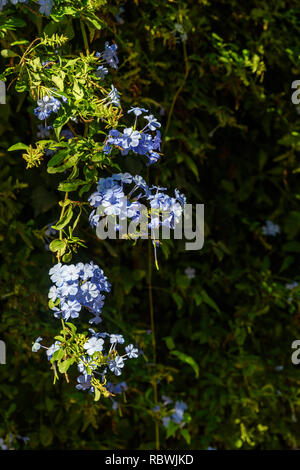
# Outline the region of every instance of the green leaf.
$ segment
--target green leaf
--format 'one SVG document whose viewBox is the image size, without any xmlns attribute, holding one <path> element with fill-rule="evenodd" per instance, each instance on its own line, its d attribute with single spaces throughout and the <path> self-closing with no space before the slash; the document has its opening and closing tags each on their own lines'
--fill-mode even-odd
<svg viewBox="0 0 300 470">
<path fill-rule="evenodd" d="M 215 303 L 213 299 L 210 298 L 206 292 L 202 288 L 201 293 L 201 295 L 204 302 L 211 307 L 216 311 L 219 313 L 220 313 L 220 310 L 216 303 Z"/>
<path fill-rule="evenodd" d="M 77 188 L 85 183 L 85 181 L 79 179 L 69 182 L 61 182 L 58 187 L 59 192 L 60 191 L 69 192 L 77 190 Z"/>
<path fill-rule="evenodd" d="M 67 245 L 66 241 L 65 240 L 61 240 L 57 239 L 55 240 L 54 240 L 50 243 L 49 247 L 52 252 L 55 252 L 60 251 L 60 252 L 64 251 Z"/>
<path fill-rule="evenodd" d="M 8 151 L 25 150 L 28 150 L 29 146 L 25 144 L 18 142 L 20 143 L 15 144 L 8 148 Z"/>
<path fill-rule="evenodd" d="M 94 401 L 98 401 L 100 398 L 101 394 L 99 390 L 100 389 L 95 388 L 95 396 Z"/>
<path fill-rule="evenodd" d="M 75 334 L 77 330 L 76 326 L 72 323 L 68 322 L 66 322 L 65 325 L 67 325 L 69 327 L 73 334 Z"/>
<path fill-rule="evenodd" d="M 174 292 L 172 295 L 172 296 L 176 303 L 179 309 L 181 309 L 183 305 L 183 299 L 178 293 Z"/>
<path fill-rule="evenodd" d="M 196 378 L 200 377 L 199 376 L 199 367 L 195 360 L 190 356 L 186 354 L 176 350 L 172 350 L 171 353 L 171 354 L 175 356 L 180 360 L 190 365 L 193 369 L 195 373 Z"/>
<path fill-rule="evenodd" d="M 70 156 L 67 160 L 65 160 L 63 164 L 59 166 L 52 166 L 47 168 L 47 172 L 51 174 L 56 173 L 61 173 L 65 171 L 67 169 L 73 166 L 77 163 L 79 157 L 77 156 L 79 155 L 72 155 L 74 156 Z"/>
<path fill-rule="evenodd" d="M 168 336 L 163 338 L 165 341 L 168 348 L 169 349 L 171 350 L 175 348 L 175 344 L 173 338 L 170 336 Z"/>
<path fill-rule="evenodd" d="M 166 436 L 167 439 L 175 435 L 178 428 L 178 426 L 171 418 L 168 424 Z"/>
<path fill-rule="evenodd" d="M 66 373 L 71 365 L 74 363 L 75 359 L 76 358 L 69 358 L 64 361 L 61 362 L 58 366 L 59 372 L 62 373 Z"/>
<path fill-rule="evenodd" d="M 16 57 L 19 55 L 17 54 L 16 53 L 12 51 L 7 49 L 3 49 L 2 51 L 1 49 L 1 56 L 5 58 Z"/>
<path fill-rule="evenodd" d="M 64 149 L 57 152 L 49 161 L 47 166 L 49 167 L 53 167 L 56 166 L 62 162 L 67 157 L 68 153 L 68 151 Z"/>
<path fill-rule="evenodd" d="M 57 230 L 61 230 L 69 223 L 72 218 L 73 214 L 73 211 L 71 206 L 69 206 L 66 212 L 62 218 L 61 218 L 57 224 L 52 226 L 53 229 Z"/>
<path fill-rule="evenodd" d="M 191 443 L 191 437 L 189 432 L 187 432 L 189 431 L 185 429 L 181 429 L 181 434 L 184 438 L 188 445 Z"/>
<path fill-rule="evenodd" d="M 60 348 L 59 350 L 55 351 L 53 355 L 52 354 L 51 362 L 58 361 L 59 361 L 63 358 L 64 354 L 64 349 Z"/>
</svg>

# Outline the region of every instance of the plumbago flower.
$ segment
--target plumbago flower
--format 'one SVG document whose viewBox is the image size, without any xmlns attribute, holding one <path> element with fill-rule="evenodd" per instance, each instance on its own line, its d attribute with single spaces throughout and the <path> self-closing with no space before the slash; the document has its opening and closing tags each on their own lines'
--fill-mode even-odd
<svg viewBox="0 0 300 470">
<path fill-rule="evenodd" d="M 52 0 L 38 0 L 39 10 L 40 13 L 49 16 L 51 13 L 53 2 Z M 23 3 L 27 3 L 27 0 L 9 0 L 12 5 L 22 4 Z M 8 4 L 8 0 L 0 0 L 0 12 L 4 6 Z"/>
<path fill-rule="evenodd" d="M 92 262 L 88 264 L 79 263 L 76 265 L 65 265 L 59 263 L 52 267 L 49 272 L 51 279 L 54 284 L 49 291 L 49 306 L 54 312 L 54 317 L 66 320 L 70 318 L 78 318 L 83 307 L 94 315 L 88 322 L 98 324 L 101 320 L 100 316 L 104 302 L 105 296 L 102 294 L 110 292 L 111 286 L 103 272 L 98 266 Z"/>
<path fill-rule="evenodd" d="M 173 400 L 168 397 L 163 395 L 162 397 L 162 404 L 155 406 L 152 410 L 156 415 L 160 415 L 163 426 L 167 429 L 173 433 L 175 433 L 177 429 L 180 429 L 184 427 L 186 423 L 190 420 L 190 416 L 186 412 L 188 408 L 187 404 L 182 401 L 176 401 L 173 407 Z M 170 404 L 171 406 L 169 409 L 167 408 Z"/>
<path fill-rule="evenodd" d="M 128 173 L 119 173 L 107 178 L 101 178 L 98 183 L 97 190 L 89 198 L 89 203 L 94 209 L 89 216 L 89 220 L 92 227 L 98 227 L 101 222 L 111 222 L 113 230 L 119 231 L 120 237 L 132 239 L 141 238 L 148 238 L 148 231 L 151 230 L 151 236 L 153 240 L 155 264 L 158 270 L 157 254 L 155 249 L 161 244 L 157 239 L 159 226 L 174 230 L 181 220 L 186 201 L 185 196 L 175 189 L 175 197 L 171 197 L 165 193 L 166 189 L 158 186 L 149 187 L 140 175 L 133 176 Z M 132 185 L 132 189 L 125 192 L 124 185 Z M 127 223 L 128 218 L 131 222 L 127 230 Z M 119 220 L 117 224 L 116 220 L 117 216 Z"/>
<path fill-rule="evenodd" d="M 61 103 L 58 99 L 51 95 L 50 96 L 46 95 L 41 98 L 42 99 L 37 100 L 37 105 L 38 105 L 34 110 L 34 114 L 39 118 L 37 119 L 44 120 L 48 118 L 49 118 L 52 113 L 56 113 L 60 110 Z M 64 101 L 68 100 L 66 98 L 62 96 L 63 101 Z"/>
<path fill-rule="evenodd" d="M 279 234 L 280 232 L 280 227 L 276 224 L 270 220 L 267 220 L 265 224 L 262 228 L 262 231 L 264 235 L 269 236 L 275 236 Z"/>
<path fill-rule="evenodd" d="M 149 113 L 145 108 L 133 107 L 128 111 L 128 115 L 132 113 L 135 117 L 135 121 L 132 127 L 126 128 L 121 132 L 115 129 L 111 130 L 105 142 L 104 149 L 104 153 L 109 154 L 113 148 L 118 148 L 121 152 L 122 155 L 126 156 L 131 151 L 139 155 L 146 156 L 148 159 L 148 165 L 155 163 L 160 159 L 160 153 L 159 155 L 161 140 L 161 135 L 159 129 L 161 125 L 153 115 L 151 114 L 143 116 L 148 123 L 140 130 L 136 130 L 137 120 L 143 113 Z"/>
<path fill-rule="evenodd" d="M 89 198 L 89 203 L 94 209 L 91 213 L 89 219 L 92 226 L 96 227 L 103 216 L 108 216 L 113 215 L 118 216 L 120 221 L 127 219 L 137 222 L 142 221 L 146 216 L 147 228 L 155 228 L 163 226 L 174 229 L 181 217 L 186 203 L 186 197 L 176 189 L 174 198 L 165 193 L 166 189 L 158 186 L 149 187 L 140 175 L 133 176 L 128 173 L 119 173 L 107 178 L 101 178 L 98 183 L 97 190 Z M 126 191 L 123 185 L 132 185 L 132 189 Z M 116 224 L 116 230 L 120 230 L 121 225 Z M 162 218 L 159 217 L 162 213 Z"/>
<path fill-rule="evenodd" d="M 88 322 L 98 324 L 101 320 L 100 316 L 104 302 L 104 293 L 110 292 L 111 287 L 102 270 L 92 262 L 85 264 L 81 263 L 69 265 L 58 263 L 50 269 L 49 273 L 53 284 L 49 291 L 49 307 L 54 311 L 54 317 L 61 319 L 63 328 L 60 336 L 55 337 L 56 341 L 48 349 L 41 344 L 42 337 L 38 337 L 33 344 L 32 351 L 36 352 L 45 347 L 48 359 L 53 365 L 56 379 L 56 365 L 61 373 L 65 373 L 73 363 L 77 363 L 78 369 L 81 374 L 77 380 L 76 390 L 87 390 L 95 394 L 95 400 L 99 399 L 101 394 L 107 397 L 114 394 L 110 388 L 106 387 L 107 373 L 112 373 L 117 376 L 121 375 L 127 359 L 133 359 L 138 357 L 138 349 L 132 344 L 127 345 L 123 354 L 118 351 L 118 345 L 124 344 L 125 340 L 123 336 L 116 333 L 96 332 L 89 328 L 90 337 L 86 333 L 78 334 L 75 325 L 69 322 L 65 324 L 63 320 L 78 319 L 83 307 L 95 316 Z"/>
</svg>

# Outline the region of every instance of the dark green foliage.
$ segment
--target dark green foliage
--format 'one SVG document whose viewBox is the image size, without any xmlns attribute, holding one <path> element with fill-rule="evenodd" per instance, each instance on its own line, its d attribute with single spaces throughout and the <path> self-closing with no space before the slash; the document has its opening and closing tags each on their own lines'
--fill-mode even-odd
<svg viewBox="0 0 300 470">
<path fill-rule="evenodd" d="M 298 107 L 291 103 L 292 82 L 300 78 L 299 5 L 296 1 L 193 1 L 123 0 L 123 25 L 115 20 L 120 2 L 101 2 L 97 14 L 87 9 L 83 19 L 87 28 L 90 51 L 102 50 L 105 40 L 116 40 L 121 67 L 113 73 L 113 83 L 120 92 L 124 115 L 130 105 L 144 106 L 161 119 L 164 142 L 162 160 L 147 171 L 138 156 L 120 157 L 116 164 L 124 171 L 141 174 L 154 184 L 178 189 L 186 195 L 189 203 L 205 203 L 205 244 L 201 251 L 185 251 L 183 240 L 164 241 L 158 253 L 160 269 L 149 274 L 148 242 L 140 240 L 134 247 L 129 241 L 98 240 L 88 223 L 86 208 L 75 234 L 85 244 L 74 257 L 74 261 L 94 261 L 102 267 L 113 287 L 105 305 L 103 317 L 104 330 L 116 329 L 143 349 L 144 356 L 128 366 L 122 378 L 129 386 L 126 395 L 118 396 L 120 409 L 113 412 L 110 398 L 93 403 L 93 396 L 75 390 L 76 371 L 70 373 L 70 383 L 61 380 L 53 386 L 53 375 L 43 354 L 33 355 L 30 345 L 40 334 L 50 345 L 58 324 L 48 308 L 49 269 L 56 257 L 45 249 L 45 225 L 59 221 L 58 203 L 64 191 L 70 191 L 74 200 L 86 201 L 98 177 L 107 175 L 102 154 L 81 140 L 87 160 L 96 163 L 97 172 L 75 174 L 71 182 L 64 180 L 65 161 L 45 159 L 39 167 L 27 170 L 20 151 L 8 152 L 8 148 L 19 142 L 35 145 L 38 120 L 32 114 L 34 102 L 27 92 L 10 85 L 6 105 L 0 105 L 0 288 L 1 310 L 0 338 L 7 343 L 7 365 L 0 365 L 0 438 L 13 434 L 15 448 L 23 446 L 17 435 L 29 436 L 29 449 L 155 449 L 155 439 L 153 381 L 158 380 L 158 394 L 187 402 L 190 421 L 182 430 L 160 427 L 161 448 L 222 449 L 292 449 L 300 446 L 300 370 L 291 361 L 291 343 L 300 336 L 299 288 L 289 291 L 284 284 L 299 280 L 300 224 L 298 176 L 300 143 Z M 34 15 L 25 6 L 4 10 L 0 15 L 1 49 L 23 53 L 30 42 L 45 29 L 48 35 L 64 34 L 70 38 L 65 50 L 77 54 L 85 50 L 75 4 L 75 12 L 62 10 L 52 21 Z M 152 282 L 158 363 L 153 366 L 148 293 L 151 276 Z M 264 237 L 261 228 L 269 218 L 282 228 L 278 237 Z M 1 59 L 1 71 L 18 63 L 13 55 L 3 52 Z M 196 277 L 190 281 L 184 272 L 188 266 L 196 269 Z M 25 40 L 24 46 L 11 46 L 16 40 Z M 59 1 L 63 5 L 78 3 Z"/>
</svg>

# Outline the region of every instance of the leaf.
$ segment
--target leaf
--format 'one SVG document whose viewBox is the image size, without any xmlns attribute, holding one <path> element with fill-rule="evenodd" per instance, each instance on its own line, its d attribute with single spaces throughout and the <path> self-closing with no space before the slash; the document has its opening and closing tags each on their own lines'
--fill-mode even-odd
<svg viewBox="0 0 300 470">
<path fill-rule="evenodd" d="M 69 358 L 64 361 L 61 362 L 58 366 L 59 372 L 62 373 L 66 373 L 71 365 L 74 363 L 75 359 L 75 358 L 71 357 L 73 358 Z"/>
<path fill-rule="evenodd" d="M 52 354 L 51 362 L 58 361 L 59 361 L 63 358 L 64 354 L 64 349 L 60 348 L 59 350 L 55 351 L 53 355 Z"/>
<path fill-rule="evenodd" d="M 77 156 L 79 155 L 72 155 L 74 156 L 70 156 L 67 160 L 65 160 L 63 164 L 59 166 L 52 166 L 47 168 L 47 172 L 51 174 L 56 173 L 61 173 L 65 171 L 67 169 L 73 166 L 77 163 L 79 157 Z"/>
<path fill-rule="evenodd" d="M 180 360 L 190 365 L 193 369 L 195 373 L 196 378 L 200 377 L 199 376 L 199 367 L 195 360 L 190 356 L 186 354 L 176 350 L 172 350 L 171 353 L 171 354 L 175 356 Z"/>
<path fill-rule="evenodd" d="M 166 436 L 167 440 L 170 437 L 175 435 L 178 428 L 178 424 L 177 426 L 171 418 L 168 424 Z"/>
<path fill-rule="evenodd" d="M 64 160 L 68 154 L 68 151 L 66 150 L 60 150 L 50 159 L 47 166 L 50 167 L 56 166 L 57 165 L 63 161 L 65 161 Z"/>
<path fill-rule="evenodd" d="M 79 186 L 85 183 L 85 181 L 81 180 L 77 179 L 79 180 L 76 180 L 68 182 L 61 182 L 58 187 L 58 190 L 61 191 L 68 192 L 75 191 L 78 187 Z"/>
<path fill-rule="evenodd" d="M 172 296 L 176 303 L 179 309 L 181 309 L 183 305 L 183 299 L 180 295 L 175 292 L 172 295 Z"/>
<path fill-rule="evenodd" d="M 164 339 L 169 350 L 171 350 L 175 348 L 175 344 L 173 338 L 170 336 L 169 336 L 162 338 Z"/>
<path fill-rule="evenodd" d="M 95 388 L 95 396 L 94 401 L 98 401 L 100 398 L 101 394 L 99 390 L 100 389 Z"/>
<path fill-rule="evenodd" d="M 8 151 L 25 150 L 28 150 L 29 146 L 20 142 L 16 144 L 15 144 L 8 148 Z"/>
<path fill-rule="evenodd" d="M 204 302 L 208 305 L 212 307 L 213 309 L 219 313 L 220 313 L 220 310 L 216 303 L 215 303 L 213 299 L 210 298 L 206 292 L 202 289 L 201 291 L 201 295 Z"/>
<path fill-rule="evenodd" d="M 16 57 L 19 55 L 17 54 L 11 50 L 7 49 L 3 49 L 2 51 L 1 49 L 1 56 L 5 58 Z"/>
<path fill-rule="evenodd" d="M 191 437 L 189 432 L 187 432 L 189 431 L 185 429 L 181 429 L 181 434 L 184 438 L 189 446 L 190 442 L 191 444 Z"/>
<path fill-rule="evenodd" d="M 72 323 L 68 322 L 66 322 L 65 325 L 67 325 L 69 327 L 73 334 L 75 334 L 77 330 L 76 326 Z"/>
<path fill-rule="evenodd" d="M 60 252 L 64 251 L 67 245 L 66 241 L 65 240 L 61 240 L 57 239 L 55 240 L 54 240 L 50 243 L 49 247 L 52 252 L 55 252 L 60 251 Z"/>
<path fill-rule="evenodd" d="M 61 107 L 60 113 L 64 113 L 62 114 L 57 116 L 53 123 L 53 126 L 57 139 L 59 139 L 62 128 L 69 120 L 69 114 L 67 114 Z"/>
<path fill-rule="evenodd" d="M 59 221 L 57 224 L 52 226 L 53 229 L 57 230 L 61 230 L 69 223 L 72 218 L 73 214 L 73 211 L 71 206 L 69 206 L 66 213 L 64 215 Z"/>
</svg>

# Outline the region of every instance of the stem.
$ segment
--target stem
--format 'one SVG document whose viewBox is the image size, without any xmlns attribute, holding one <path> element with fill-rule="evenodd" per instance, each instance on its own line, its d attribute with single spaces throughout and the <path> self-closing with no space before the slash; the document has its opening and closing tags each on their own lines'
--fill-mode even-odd
<svg viewBox="0 0 300 470">
<path fill-rule="evenodd" d="M 151 330 L 152 341 L 153 361 L 154 365 L 156 365 L 157 358 L 156 355 L 156 345 L 155 328 L 154 311 L 153 304 L 152 281 L 152 246 L 151 248 L 152 241 L 150 238 L 148 241 L 148 285 L 150 314 Z M 159 427 L 158 419 L 155 417 L 155 432 L 156 450 L 160 450 Z M 154 402 L 156 406 L 158 403 L 158 397 L 157 384 L 155 378 L 152 382 L 154 395 Z"/>
<path fill-rule="evenodd" d="M 183 44 L 183 49 L 185 68 L 185 73 L 182 84 L 180 86 L 176 92 L 173 99 L 168 116 L 164 135 L 166 136 L 168 132 L 174 108 L 175 105 L 179 95 L 184 87 L 186 81 L 188 77 L 189 71 L 189 65 L 187 53 L 186 43 L 184 41 Z M 165 140 L 165 138 L 162 144 L 162 151 L 163 151 Z"/>
<path fill-rule="evenodd" d="M 66 340 L 65 333 L 65 326 L 63 318 L 61 318 L 61 321 L 63 329 L 63 334 L 64 340 Z M 69 380 L 67 372 L 65 372 L 65 377 L 68 384 L 69 382 Z M 66 354 L 65 352 L 64 359 L 66 359 Z"/>
<path fill-rule="evenodd" d="M 81 19 L 80 22 L 80 23 L 83 39 L 86 52 L 87 55 L 89 55 L 89 48 L 88 41 L 85 29 L 84 23 Z"/>
<path fill-rule="evenodd" d="M 61 220 L 64 214 L 65 210 L 65 205 L 63 205 L 61 212 L 60 219 L 58 220 Z M 59 230 L 59 239 L 62 240 L 62 230 L 63 229 Z M 68 196 L 68 192 L 66 192 L 65 194 L 64 203 L 67 200 Z M 59 263 L 60 261 L 60 257 L 61 259 L 59 252 L 57 252 L 57 257 Z"/>
</svg>

